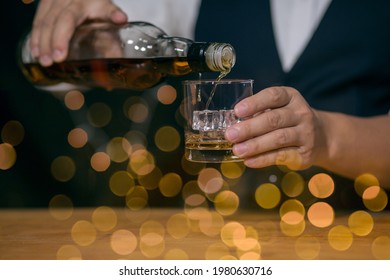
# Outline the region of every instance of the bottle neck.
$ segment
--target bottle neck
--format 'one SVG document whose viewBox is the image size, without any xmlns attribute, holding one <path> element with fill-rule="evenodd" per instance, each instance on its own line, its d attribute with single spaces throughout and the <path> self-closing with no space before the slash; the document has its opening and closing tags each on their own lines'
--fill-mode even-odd
<svg viewBox="0 0 390 280">
<path fill-rule="evenodd" d="M 189 65 L 193 72 L 227 72 L 231 70 L 235 63 L 236 58 L 234 48 L 230 44 L 224 43 L 195 42 L 190 45 L 187 57 Z"/>
</svg>

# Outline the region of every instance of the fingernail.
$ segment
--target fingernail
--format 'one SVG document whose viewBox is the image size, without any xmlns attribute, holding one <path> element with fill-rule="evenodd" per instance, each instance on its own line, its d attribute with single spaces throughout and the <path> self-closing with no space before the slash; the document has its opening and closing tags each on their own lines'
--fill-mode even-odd
<svg viewBox="0 0 390 280">
<path fill-rule="evenodd" d="M 247 151 L 247 145 L 243 143 L 239 144 L 234 145 L 233 150 L 234 154 L 238 156 L 240 156 L 244 155 Z"/>
<path fill-rule="evenodd" d="M 53 53 L 53 60 L 57 62 L 61 61 L 63 57 L 63 52 L 57 49 L 55 49 Z"/>
<path fill-rule="evenodd" d="M 245 115 L 248 109 L 248 105 L 245 103 L 238 103 L 235 107 L 234 109 L 236 114 L 239 116 Z"/>
<path fill-rule="evenodd" d="M 239 132 L 238 129 L 234 128 L 235 127 L 231 127 L 226 130 L 226 136 L 227 140 L 234 142 L 238 137 L 239 136 Z"/>
<path fill-rule="evenodd" d="M 37 47 L 33 47 L 35 48 L 32 48 L 31 52 L 32 56 L 36 58 L 39 57 L 39 48 Z"/>
<path fill-rule="evenodd" d="M 39 60 L 40 64 L 44 66 L 50 66 L 52 64 L 52 60 L 48 55 L 44 55 L 40 57 Z"/>
</svg>

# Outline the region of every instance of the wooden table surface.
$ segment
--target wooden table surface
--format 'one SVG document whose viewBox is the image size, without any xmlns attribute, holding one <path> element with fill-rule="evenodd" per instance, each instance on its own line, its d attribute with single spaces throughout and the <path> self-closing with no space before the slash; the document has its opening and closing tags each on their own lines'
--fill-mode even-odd
<svg viewBox="0 0 390 280">
<path fill-rule="evenodd" d="M 370 213 L 374 225 L 366 234 L 362 235 L 350 230 L 348 222 L 349 213 L 336 213 L 335 218 L 331 225 L 321 228 L 314 225 L 305 219 L 296 230 L 289 231 L 283 230 L 279 214 L 259 211 L 239 212 L 229 216 L 223 216 L 209 210 L 157 209 L 146 209 L 138 211 L 131 211 L 127 209 L 102 207 L 98 208 L 75 208 L 56 212 L 49 209 L 0 209 L 0 259 L 6 260 L 31 259 L 47 260 L 54 259 L 177 259 L 275 259 L 390 259 L 390 212 Z M 367 229 L 371 225 L 361 225 Z"/>
</svg>

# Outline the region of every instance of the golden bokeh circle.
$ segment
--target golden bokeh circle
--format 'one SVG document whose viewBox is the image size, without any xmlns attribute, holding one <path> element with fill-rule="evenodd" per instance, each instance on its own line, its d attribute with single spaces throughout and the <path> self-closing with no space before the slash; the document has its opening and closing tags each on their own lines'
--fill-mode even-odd
<svg viewBox="0 0 390 280">
<path fill-rule="evenodd" d="M 80 128 L 73 128 L 68 134 L 68 135 L 67 139 L 69 144 L 74 148 L 81 148 L 85 146 L 87 144 L 88 140 L 88 135 L 86 131 L 84 129 Z"/>
<path fill-rule="evenodd" d="M 177 93 L 176 89 L 172 86 L 168 85 L 164 85 L 160 87 L 159 88 L 157 92 L 157 98 L 161 104 L 167 105 L 171 104 L 175 101 L 177 97 Z"/>
<path fill-rule="evenodd" d="M 15 120 L 11 120 L 4 124 L 4 125 L 2 129 L 1 130 L 1 137 L 4 143 L 7 143 L 13 146 L 17 146 L 18 145 L 23 141 L 25 133 L 25 130 L 22 124 L 18 121 Z"/>
<path fill-rule="evenodd" d="M 315 226 L 320 228 L 324 228 L 330 226 L 334 222 L 335 216 L 334 210 L 332 206 L 325 202 L 316 202 L 310 206 L 307 212 L 307 216 L 310 223 Z"/>
<path fill-rule="evenodd" d="M 374 257 L 379 260 L 390 260 L 390 236 L 385 235 L 381 235 L 381 236 L 376 237 L 372 244 L 371 249 L 371 251 Z"/>
<path fill-rule="evenodd" d="M 67 108 L 71 110 L 79 110 L 84 105 L 85 101 L 84 94 L 77 90 L 72 90 L 68 92 L 67 92 L 65 96 L 64 97 L 64 103 Z"/>
<path fill-rule="evenodd" d="M 131 189 L 135 187 L 135 182 L 133 177 L 128 172 L 121 170 L 116 172 L 110 177 L 109 184 L 109 186 L 111 190 L 115 195 L 120 196 L 125 196 Z"/>
<path fill-rule="evenodd" d="M 379 212 L 385 209 L 388 203 L 388 197 L 386 193 L 381 187 L 377 186 L 371 186 L 367 188 L 364 191 L 362 196 L 365 207 L 371 211 L 375 212 Z"/>
<path fill-rule="evenodd" d="M 297 225 L 301 223 L 304 220 L 306 212 L 304 205 L 299 200 L 295 199 L 290 199 L 283 202 L 283 203 L 279 209 L 279 213 L 282 221 L 290 225 Z"/>
<path fill-rule="evenodd" d="M 49 206 L 48 207 L 50 215 L 54 218 L 58 220 L 66 220 L 71 217 L 72 214 L 74 209 L 72 201 L 68 196 L 62 194 L 58 194 L 53 197 L 52 198 L 49 202 Z"/>
<path fill-rule="evenodd" d="M 109 231 L 113 229 L 117 224 L 117 217 L 116 213 L 111 207 L 105 206 L 100 206 L 93 210 L 92 217 L 91 219 L 93 224 L 98 230 L 103 231 Z"/>
<path fill-rule="evenodd" d="M 186 252 L 180 248 L 171 248 L 173 249 L 169 249 L 164 255 L 164 260 L 189 260 L 189 256 L 188 256 L 187 252 Z"/>
<path fill-rule="evenodd" d="M 300 259 L 308 260 L 312 260 L 317 258 L 319 255 L 321 248 L 320 242 L 319 241 L 316 237 L 312 236 L 305 235 L 297 238 L 295 242 L 295 251 L 297 255 L 298 255 Z"/>
<path fill-rule="evenodd" d="M 15 164 L 17 156 L 16 152 L 13 146 L 7 143 L 3 143 L 1 144 L 0 145 L 0 169 L 3 170 L 7 170 L 9 169 Z"/>
<path fill-rule="evenodd" d="M 71 233 L 72 238 L 75 243 L 81 246 L 88 246 L 92 244 L 96 240 L 97 234 L 96 230 L 92 223 L 88 221 L 84 220 L 79 220 L 72 226 Z"/>
<path fill-rule="evenodd" d="M 124 229 L 121 229 L 116 231 L 111 235 L 110 242 L 111 247 L 114 252 L 120 255 L 128 255 L 134 252 L 134 251 L 137 247 L 138 243 L 138 241 L 136 237 L 132 231 Z"/>
<path fill-rule="evenodd" d="M 295 172 L 289 172 L 283 176 L 281 183 L 281 187 L 284 193 L 285 194 L 289 197 L 296 197 L 300 195 L 303 191 L 305 186 L 305 183 L 303 178 L 299 173 Z"/>
<path fill-rule="evenodd" d="M 362 197 L 364 192 L 368 187 L 375 186 L 379 186 L 379 180 L 373 175 L 369 173 L 365 173 L 360 175 L 355 179 L 354 183 L 354 187 L 357 194 L 361 197 Z"/>
<path fill-rule="evenodd" d="M 161 179 L 159 183 L 159 189 L 162 194 L 166 197 L 173 197 L 179 194 L 182 188 L 182 186 L 183 182 L 181 176 L 176 173 L 171 172 L 164 175 Z"/>
<path fill-rule="evenodd" d="M 337 225 L 330 229 L 328 233 L 328 242 L 330 246 L 334 249 L 338 251 L 345 251 L 349 249 L 352 245 L 353 241 L 353 235 L 349 228 L 343 225 Z"/>
<path fill-rule="evenodd" d="M 309 190 L 312 195 L 318 198 L 326 198 L 330 196 L 334 191 L 335 185 L 333 180 L 332 177 L 327 174 L 323 173 L 320 173 L 315 175 L 309 180 L 308 185 Z"/>
<path fill-rule="evenodd" d="M 189 234 L 190 230 L 190 223 L 188 218 L 185 214 L 181 213 L 177 213 L 171 216 L 170 216 L 167 222 L 166 227 L 167 231 L 172 237 L 176 239 L 180 239 L 184 238 Z"/>
<path fill-rule="evenodd" d="M 259 206 L 265 209 L 270 209 L 274 208 L 280 203 L 281 197 L 281 193 L 279 189 L 276 185 L 270 183 L 266 183 L 261 185 L 256 189 L 255 194 L 255 199 L 256 201 Z"/>
<path fill-rule="evenodd" d="M 348 218 L 348 225 L 352 233 L 353 233 L 358 236 L 366 236 L 371 233 L 371 232 L 374 227 L 374 221 L 371 215 L 367 212 L 362 210 L 360 210 L 353 212 Z"/>
<path fill-rule="evenodd" d="M 56 256 L 57 260 L 80 260 L 82 259 L 82 255 L 80 249 L 73 245 L 62 245 L 57 251 L 57 252 Z"/>
<path fill-rule="evenodd" d="M 51 164 L 51 173 L 53 177 L 57 180 L 61 182 L 66 182 L 73 178 L 73 175 L 74 177 L 76 171 L 76 167 L 74 161 L 70 157 L 66 156 L 57 156 L 59 157 L 55 158 Z"/>
<path fill-rule="evenodd" d="M 205 168 L 200 171 L 197 182 L 201 190 L 207 194 L 213 194 L 218 192 L 222 187 L 224 182 L 221 174 L 217 169 L 213 168 Z"/>
<path fill-rule="evenodd" d="M 100 128 L 106 126 L 111 121 L 112 117 L 112 111 L 110 107 L 106 104 L 104 103 L 98 102 L 91 105 L 87 113 L 87 118 L 89 122 L 93 127 L 97 127 Z"/>
<path fill-rule="evenodd" d="M 162 151 L 167 152 L 171 152 L 175 150 L 179 147 L 181 139 L 180 133 L 174 127 L 170 126 L 163 126 L 158 129 L 155 135 L 154 140 L 157 147 Z"/>
<path fill-rule="evenodd" d="M 96 152 L 91 156 L 90 163 L 91 167 L 97 172 L 103 172 L 107 170 L 110 166 L 111 165 L 111 161 L 110 157 L 107 153 L 103 152 Z"/>
<path fill-rule="evenodd" d="M 234 214 L 237 210 L 239 206 L 239 199 L 237 194 L 231 191 L 220 191 L 216 196 L 214 200 L 214 202 L 215 208 L 217 212 L 224 216 L 228 216 Z"/>
</svg>

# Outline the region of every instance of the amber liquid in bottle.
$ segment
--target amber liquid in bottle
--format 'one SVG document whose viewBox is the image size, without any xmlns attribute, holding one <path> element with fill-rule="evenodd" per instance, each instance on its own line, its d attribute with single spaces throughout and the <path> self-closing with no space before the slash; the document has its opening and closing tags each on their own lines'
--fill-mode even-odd
<svg viewBox="0 0 390 280">
<path fill-rule="evenodd" d="M 169 58 L 166 57 L 162 58 L 130 59 L 129 58 L 99 59 L 68 61 L 57 63 L 45 68 L 38 63 L 27 63 L 23 65 L 23 69 L 24 73 L 29 80 L 37 86 L 48 86 L 57 84 L 63 82 L 90 87 L 102 87 L 108 90 L 118 88 L 136 90 L 144 90 L 152 87 L 160 83 L 167 75 L 179 76 L 186 75 L 192 71 L 185 57 L 179 57 Z"/>
</svg>

